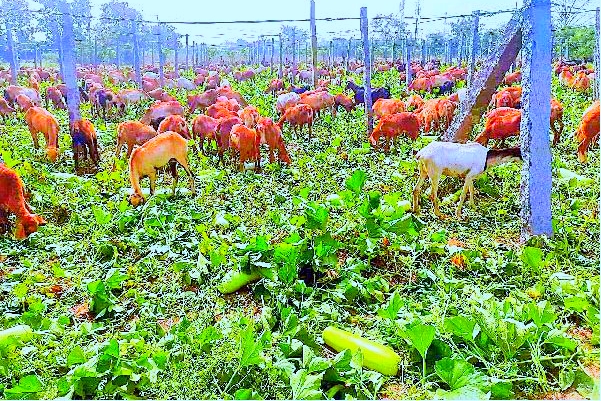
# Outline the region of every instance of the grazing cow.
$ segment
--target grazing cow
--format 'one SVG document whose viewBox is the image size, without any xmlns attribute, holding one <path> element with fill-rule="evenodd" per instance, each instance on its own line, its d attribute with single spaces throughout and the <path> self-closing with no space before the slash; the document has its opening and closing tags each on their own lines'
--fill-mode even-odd
<svg viewBox="0 0 601 401">
<path fill-rule="evenodd" d="M 116 161 L 119 157 L 120 152 L 123 145 L 127 143 L 127 158 L 128 160 L 136 144 L 139 146 L 145 143 L 149 140 L 155 137 L 157 133 L 154 128 L 138 121 L 126 121 L 119 124 L 117 128 L 117 144 L 116 148 L 115 161 L 113 165 L 113 171 L 115 168 Z"/>
<path fill-rule="evenodd" d="M 32 213 L 31 207 L 26 202 L 23 182 L 16 172 L 5 165 L 0 163 L 0 233 L 5 233 L 10 227 L 10 225 L 7 214 L 11 213 L 16 216 L 15 237 L 20 240 L 37 231 L 38 227 L 47 224 L 43 217 Z"/>
<path fill-rule="evenodd" d="M 144 202 L 145 199 L 140 186 L 140 179 L 147 176 L 150 181 L 150 194 L 154 194 L 157 169 L 169 164 L 173 179 L 172 194 L 175 195 L 178 178 L 176 167 L 176 162 L 182 165 L 189 177 L 192 192 L 195 193 L 194 178 L 192 173 L 188 165 L 188 160 L 187 155 L 188 151 L 187 140 L 177 133 L 169 131 L 158 135 L 137 148 L 133 151 L 129 160 L 129 171 L 130 181 L 134 192 L 129 198 L 130 203 L 135 207 Z"/>
<path fill-rule="evenodd" d="M 373 109 L 374 114 L 378 119 L 386 115 L 404 112 L 406 108 L 404 102 L 398 99 L 378 99 L 373 105 L 372 109 Z"/>
<path fill-rule="evenodd" d="M 211 89 L 199 95 L 188 95 L 187 98 L 188 106 L 191 114 L 197 109 L 204 110 L 213 104 L 214 104 L 219 95 L 216 90 Z"/>
<path fill-rule="evenodd" d="M 220 120 L 211 117 L 207 115 L 202 114 L 197 116 L 193 119 L 192 126 L 193 139 L 196 141 L 198 136 L 199 149 L 205 155 L 204 140 L 207 139 L 210 148 L 210 141 L 213 140 L 217 142 L 216 134 L 217 130 Z"/>
<path fill-rule="evenodd" d="M 563 115 L 563 106 L 560 102 L 555 99 L 551 99 L 551 108 L 550 127 L 552 132 L 554 136 L 553 141 L 553 145 L 556 145 L 559 141 L 564 128 Z"/>
<path fill-rule="evenodd" d="M 266 90 L 265 93 L 272 93 L 275 97 L 276 92 L 277 92 L 284 89 L 284 84 L 283 80 L 279 79 L 273 79 Z"/>
<path fill-rule="evenodd" d="M 315 116 L 318 116 L 321 111 L 325 109 L 330 109 L 333 116 L 335 116 L 335 105 L 334 96 L 325 91 L 319 91 L 312 93 L 308 93 L 301 95 L 300 104 L 306 104 L 310 106 L 313 110 Z"/>
<path fill-rule="evenodd" d="M 504 143 L 505 139 L 514 136 L 518 136 L 520 132 L 521 111 L 519 110 L 507 107 L 500 107 L 493 110 L 487 114 L 487 119 L 485 129 L 473 140 L 485 146 L 487 146 L 489 140 L 492 139 L 500 140 L 500 146 L 504 148 Z"/>
<path fill-rule="evenodd" d="M 341 107 L 348 113 L 349 113 L 355 108 L 355 104 L 353 100 L 349 97 L 344 95 L 345 94 L 338 94 L 334 96 L 334 98 L 335 110 L 338 111 L 338 108 Z"/>
<path fill-rule="evenodd" d="M 290 124 L 295 134 L 298 126 L 302 132 L 302 126 L 307 124 L 309 132 L 309 140 L 311 139 L 312 133 L 313 116 L 313 112 L 312 108 L 308 105 L 304 104 L 298 104 L 298 105 L 288 108 L 284 113 L 277 124 L 281 128 L 283 127 L 283 123 L 286 121 Z"/>
<path fill-rule="evenodd" d="M 288 92 L 290 93 L 286 93 L 278 95 L 276 102 L 276 109 L 279 114 L 283 114 L 287 108 L 297 105 L 300 101 L 301 98 L 299 94 L 292 92 Z"/>
<path fill-rule="evenodd" d="M 30 108 L 34 106 L 30 98 L 23 94 L 19 94 L 16 98 L 16 102 L 19 107 L 22 111 L 26 111 Z"/>
<path fill-rule="evenodd" d="M 53 86 L 46 87 L 46 106 L 47 108 L 50 102 L 52 102 L 54 109 L 61 109 L 66 110 L 66 103 L 65 99 L 60 91 L 57 87 Z"/>
<path fill-rule="evenodd" d="M 0 116 L 2 116 L 2 119 L 5 120 L 5 117 L 15 112 L 15 109 L 9 105 L 7 101 L 3 98 L 0 98 Z"/>
<path fill-rule="evenodd" d="M 150 125 L 157 130 L 160 123 L 163 119 L 169 115 L 184 115 L 184 110 L 180 103 L 176 101 L 171 101 L 167 102 L 157 102 L 151 106 L 148 110 L 142 117 L 139 121 L 145 124 Z"/>
<path fill-rule="evenodd" d="M 70 128 L 70 132 L 72 139 L 72 145 L 75 167 L 76 172 L 79 166 L 80 154 L 84 160 L 88 159 L 88 155 L 96 167 L 98 167 L 100 160 L 98 149 L 97 138 L 94 127 L 90 121 L 85 119 L 82 119 L 74 122 Z"/>
<path fill-rule="evenodd" d="M 239 153 L 239 168 L 241 172 L 244 167 L 244 163 L 249 160 L 254 161 L 255 163 L 255 172 L 260 171 L 260 146 L 261 138 L 255 129 L 252 129 L 242 124 L 237 124 L 232 127 L 230 138 L 230 148 L 235 151 L 232 155 L 233 158 L 235 153 Z"/>
<path fill-rule="evenodd" d="M 32 137 L 35 150 L 39 148 L 38 133 L 42 133 L 44 136 L 46 141 L 47 155 L 50 161 L 55 162 L 58 156 L 58 143 L 59 125 L 57 120 L 53 115 L 43 108 L 34 106 L 28 109 L 25 113 L 25 119 Z"/>
<path fill-rule="evenodd" d="M 515 72 L 507 74 L 502 82 L 506 85 L 514 85 L 512 84 L 517 83 L 521 82 L 522 75 L 522 71 L 515 71 Z"/>
<path fill-rule="evenodd" d="M 274 154 L 274 150 L 277 149 L 278 153 L 278 160 L 289 165 L 291 162 L 290 158 L 286 150 L 280 127 L 269 118 L 265 117 L 261 117 L 257 123 L 256 128 L 261 138 L 261 144 L 267 144 L 269 149 L 269 159 L 271 164 L 275 161 Z"/>
<path fill-rule="evenodd" d="M 364 89 L 356 84 L 352 81 L 348 81 L 345 89 L 347 90 L 351 89 L 354 93 L 354 99 L 356 104 L 364 103 Z M 379 88 L 371 88 L 371 94 L 372 104 L 376 102 L 376 101 L 381 98 L 390 99 L 390 92 L 388 88 L 381 87 Z"/>
<path fill-rule="evenodd" d="M 234 116 L 221 119 L 217 127 L 216 134 L 218 151 L 219 161 L 225 166 L 225 162 L 223 156 L 226 151 L 230 149 L 230 139 L 232 127 L 239 124 L 242 124 L 242 120 L 237 116 Z"/>
<path fill-rule="evenodd" d="M 39 92 L 34 89 L 25 87 L 11 85 L 6 88 L 4 93 L 4 97 L 7 102 L 14 107 L 16 99 L 19 94 L 22 94 L 26 96 L 30 99 L 34 106 L 40 106 L 42 102 L 40 97 Z"/>
<path fill-rule="evenodd" d="M 578 160 L 583 163 L 586 161 L 586 153 L 591 143 L 598 141 L 600 133 L 600 103 L 598 99 L 585 111 L 576 133 L 575 137 L 578 143 Z"/>
<path fill-rule="evenodd" d="M 191 139 L 189 131 L 186 120 L 180 115 L 169 115 L 162 120 L 157 129 L 158 134 L 169 131 L 176 132 L 186 139 Z"/>
<path fill-rule="evenodd" d="M 383 116 L 380 120 L 370 136 L 369 139 L 370 144 L 374 147 L 378 147 L 379 138 L 383 135 L 385 138 L 385 150 L 387 153 L 390 149 L 391 138 L 394 142 L 396 148 L 396 140 L 402 133 L 414 141 L 416 140 L 419 134 L 419 129 L 420 125 L 419 120 L 416 114 L 411 112 L 400 112 L 402 113 L 391 114 Z"/>
</svg>

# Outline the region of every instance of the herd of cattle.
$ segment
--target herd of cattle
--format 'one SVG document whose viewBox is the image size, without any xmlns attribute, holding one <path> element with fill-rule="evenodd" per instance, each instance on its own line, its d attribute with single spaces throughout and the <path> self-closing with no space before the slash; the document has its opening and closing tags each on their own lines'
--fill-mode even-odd
<svg viewBox="0 0 601 401">
<path fill-rule="evenodd" d="M 193 80 L 181 77 L 174 71 L 166 71 L 161 78 L 156 67 L 146 66 L 137 86 L 135 73 L 129 68 L 118 69 L 113 66 L 80 66 L 77 70 L 80 103 L 90 102 L 92 114 L 99 118 L 120 118 L 127 109 L 139 110 L 153 100 L 139 120 L 123 121 L 117 127 L 115 160 L 119 159 L 122 146 L 126 144 L 130 179 L 134 191 L 129 200 L 135 206 L 145 201 L 138 181 L 147 175 L 150 180 L 150 191 L 154 192 L 157 169 L 168 164 L 174 179 L 174 191 L 177 183 L 176 162 L 182 165 L 190 177 L 192 191 L 195 185 L 188 164 L 188 139 L 194 139 L 198 151 L 205 153 L 216 151 L 219 162 L 225 165 L 224 154 L 229 153 L 241 170 L 247 161 L 254 162 L 256 171 L 260 169 L 261 145 L 266 144 L 269 150 L 269 160 L 291 163 L 282 133 L 283 123 L 288 123 L 294 132 L 306 126 L 311 140 L 313 121 L 326 111 L 335 116 L 341 109 L 349 113 L 364 102 L 364 89 L 351 80 L 346 81 L 345 93 L 330 93 L 331 87 L 338 87 L 347 76 L 346 68 L 339 65 L 329 69 L 320 69 L 318 87 L 312 90 L 308 86 L 313 74 L 307 70 L 294 71 L 290 66 L 283 71 L 284 79 L 273 79 L 263 91 L 274 95 L 278 121 L 264 116 L 238 92 L 232 88 L 228 78 L 238 81 L 252 80 L 267 67 L 232 71 L 231 67 L 215 66 L 194 69 Z M 409 67 L 414 78 L 402 99 L 392 99 L 388 87 L 372 88 L 373 113 L 378 122 L 368 140 L 376 149 L 383 136 L 387 152 L 391 142 L 402 136 L 415 140 L 420 133 L 439 133 L 448 128 L 459 105 L 466 95 L 466 89 L 454 90 L 467 76 L 467 69 L 458 67 L 441 68 L 438 62 L 432 61 L 422 65 L 415 61 Z M 42 134 L 46 141 L 46 155 L 54 163 L 59 155 L 58 143 L 60 124 L 50 110 L 67 109 L 67 86 L 61 83 L 56 69 L 22 67 L 17 74 L 25 86 L 7 85 L 0 101 L 0 114 L 4 120 L 22 114 L 32 136 L 34 148 L 39 148 L 38 135 Z M 506 139 L 519 135 L 521 115 L 521 73 L 517 71 L 506 75 L 503 86 L 493 95 L 484 130 L 473 140 L 485 147 L 492 138 L 498 141 L 497 146 L 503 147 Z M 24 238 L 44 223 L 43 218 L 32 213 L 26 201 L 22 183 L 14 171 L 0 164 L 0 229 L 7 230 L 9 223 L 7 212 L 17 215 L 16 237 Z M 69 127 L 76 171 L 82 161 L 88 160 L 98 167 L 100 158 L 94 125 L 87 118 L 72 122 Z M 599 104 L 597 100 L 585 113 L 576 134 L 579 160 L 585 161 L 587 148 L 599 137 Z M 553 67 L 562 84 L 577 91 L 589 91 L 594 72 L 586 67 L 559 62 Z M 559 101 L 551 99 L 551 127 L 554 145 L 559 141 L 563 128 L 563 107 Z M 402 82 L 406 79 L 405 65 L 381 62 L 374 65 L 377 72 L 397 68 Z M 186 94 L 188 103 L 184 105 L 166 89 L 177 88 L 173 93 Z M 5 85 L 10 79 L 11 71 L 0 69 L 0 84 Z M 348 67 L 359 74 L 364 69 L 360 64 L 350 63 Z M 293 79 L 300 84 L 286 87 L 285 80 Z M 40 93 L 40 84 L 47 81 L 43 98 Z"/>
</svg>

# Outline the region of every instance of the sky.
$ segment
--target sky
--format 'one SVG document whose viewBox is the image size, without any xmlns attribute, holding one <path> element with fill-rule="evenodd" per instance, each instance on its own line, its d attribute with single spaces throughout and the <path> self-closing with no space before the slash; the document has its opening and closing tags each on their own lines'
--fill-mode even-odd
<svg viewBox="0 0 601 401">
<path fill-rule="evenodd" d="M 223 1 L 191 0 L 127 0 L 130 6 L 141 11 L 145 19 L 154 21 L 157 17 L 163 21 L 218 21 L 310 18 L 310 0 L 227 0 Z M 275 34 L 279 32 L 281 23 L 262 23 L 256 24 L 190 25 L 176 25 L 176 31 L 181 34 L 189 34 L 193 40 L 210 44 L 217 44 L 225 41 L 241 39 L 252 41 L 262 34 Z M 400 1 L 380 0 L 316 0 L 316 18 L 335 17 L 359 17 L 361 7 L 367 6 L 368 18 L 381 14 L 398 13 Z M 420 0 L 421 16 L 438 17 L 449 15 L 469 14 L 475 10 L 492 11 L 516 7 L 516 0 Z M 316 26 L 319 40 L 335 37 L 360 38 L 359 19 L 348 21 L 317 21 Z M 485 26 L 500 26 L 510 19 L 510 14 L 503 14 L 480 19 Z M 444 22 L 422 22 L 420 26 L 420 35 L 444 30 Z M 417 0 L 405 0 L 405 16 L 415 16 Z M 287 23 L 309 31 L 309 22 L 293 24 Z M 102 0 L 92 0 L 97 14 Z M 522 0 L 518 0 L 518 6 L 522 6 Z"/>
</svg>

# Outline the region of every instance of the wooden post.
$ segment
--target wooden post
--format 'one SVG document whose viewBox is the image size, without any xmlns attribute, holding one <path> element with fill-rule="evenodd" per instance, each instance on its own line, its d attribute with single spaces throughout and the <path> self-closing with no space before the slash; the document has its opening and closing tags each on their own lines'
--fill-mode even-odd
<svg viewBox="0 0 601 401">
<path fill-rule="evenodd" d="M 157 47 L 159 62 L 159 78 L 160 86 L 163 87 L 165 82 L 164 75 L 164 67 L 165 61 L 163 49 L 162 38 L 163 25 L 160 22 L 157 26 L 158 30 L 158 38 Z"/>
<path fill-rule="evenodd" d="M 196 47 L 196 43 L 197 42 L 193 41 L 192 46 L 192 68 L 195 69 L 196 67 L 195 51 Z"/>
<path fill-rule="evenodd" d="M 11 85 L 17 85 L 17 75 L 18 73 L 17 64 L 14 52 L 14 47 L 12 31 L 12 25 L 7 18 L 5 25 L 7 32 L 7 48 L 9 59 L 10 66 L 11 70 L 11 76 L 10 81 Z"/>
<path fill-rule="evenodd" d="M 305 54 L 304 52 L 305 60 L 305 70 L 308 67 L 309 61 L 308 44 L 308 43 L 309 42 L 305 41 Z"/>
<path fill-rule="evenodd" d="M 282 37 L 280 33 L 279 38 L 279 68 L 278 75 L 279 79 L 283 79 L 283 48 Z"/>
<path fill-rule="evenodd" d="M 117 36 L 116 49 L 116 65 L 118 69 L 120 68 L 121 60 L 120 48 L 121 42 L 121 37 L 119 36 Z"/>
<path fill-rule="evenodd" d="M 426 61 L 426 46 L 425 39 L 422 39 L 421 42 L 421 60 L 422 66 L 425 65 Z"/>
<path fill-rule="evenodd" d="M 136 81 L 141 88 L 142 79 L 141 74 L 140 66 L 141 64 L 140 59 L 139 46 L 137 32 L 137 21 L 134 19 L 132 19 L 131 23 L 133 39 L 133 58 L 134 70 L 136 78 Z"/>
<path fill-rule="evenodd" d="M 297 69 L 297 59 L 296 32 L 296 28 L 294 28 L 292 34 L 292 72 L 293 78 L 292 76 L 292 81 L 293 85 L 296 81 Z"/>
<path fill-rule="evenodd" d="M 363 41 L 365 71 L 364 78 L 364 100 L 367 119 L 367 131 L 368 136 L 371 135 L 373 128 L 372 101 L 371 96 L 371 67 L 369 38 L 368 31 L 367 7 L 361 7 L 360 12 L 361 24 L 360 24 Z"/>
<path fill-rule="evenodd" d="M 406 84 L 407 88 L 408 88 L 412 81 L 411 62 L 411 42 L 410 38 L 406 38 L 405 41 L 405 53 L 406 75 Z"/>
<path fill-rule="evenodd" d="M 81 119 L 79 105 L 80 97 L 77 84 L 77 80 L 74 50 L 75 46 L 73 30 L 73 19 L 70 7 L 64 0 L 59 2 L 60 8 L 63 15 L 63 32 L 62 37 L 63 59 L 63 70 L 61 70 L 62 76 L 67 88 L 67 102 L 70 126 L 76 121 Z"/>
<path fill-rule="evenodd" d="M 273 74 L 274 72 L 274 50 L 275 40 L 273 36 L 271 39 L 271 43 L 270 62 L 270 73 Z"/>
<path fill-rule="evenodd" d="M 453 118 L 451 125 L 444 135 L 444 141 L 465 142 L 471 132 L 474 125 L 478 123 L 488 106 L 491 98 L 496 89 L 502 82 L 505 75 L 518 53 L 522 39 L 521 30 L 521 14 L 516 12 L 507 25 L 503 34 L 504 40 L 499 43 L 482 67 L 474 76 L 472 87 L 468 92 L 467 97 L 460 105 L 460 113 Z"/>
<path fill-rule="evenodd" d="M 463 37 L 463 33 L 460 33 L 458 37 L 458 42 L 457 47 L 458 45 L 457 52 L 457 66 L 460 67 L 461 67 L 462 61 L 462 53 Z"/>
<path fill-rule="evenodd" d="M 175 38 L 174 51 L 174 75 L 176 79 L 179 78 L 179 70 L 178 61 L 179 41 L 179 35 L 176 34 Z"/>
<path fill-rule="evenodd" d="M 264 65 L 266 62 L 266 54 L 267 49 L 266 44 L 266 39 L 264 38 L 262 38 L 262 64 Z"/>
<path fill-rule="evenodd" d="M 331 39 L 329 44 L 330 62 L 330 68 L 332 68 L 334 64 L 334 53 L 333 42 Z"/>
<path fill-rule="evenodd" d="M 595 76 L 596 80 L 595 85 L 597 89 L 597 101 L 601 96 L 601 78 L 599 76 L 601 69 L 601 36 L 600 9 L 601 8 L 597 7 L 596 12 L 596 56 L 597 64 L 595 68 Z M 600 201 L 600 207 L 601 205 L 601 199 Z"/>
<path fill-rule="evenodd" d="M 349 70 L 349 66 L 351 51 L 351 44 L 352 38 L 348 40 L 348 44 L 346 60 L 346 71 L 348 74 Z"/>
<path fill-rule="evenodd" d="M 187 72 L 189 69 L 189 34 L 186 34 L 185 37 L 186 56 L 185 60 L 185 68 Z"/>
<path fill-rule="evenodd" d="M 522 116 L 520 128 L 520 139 L 523 161 L 521 189 L 522 240 L 526 239 L 533 235 L 545 235 L 549 237 L 553 236 L 551 205 L 552 175 L 549 133 L 550 125 L 551 71 L 549 67 L 551 63 L 551 0 L 525 0 L 524 20 L 522 25 L 523 41 L 522 45 L 524 61 L 522 68 L 523 77 Z"/>
<path fill-rule="evenodd" d="M 313 88 L 317 87 L 318 80 L 317 65 L 317 39 L 315 17 L 315 0 L 310 0 L 310 21 L 311 37 L 312 59 L 313 84 Z"/>
<path fill-rule="evenodd" d="M 595 50 L 595 58 L 594 56 L 595 64 L 595 77 L 596 81 L 595 84 L 594 97 L 597 101 L 600 97 L 601 93 L 601 86 L 599 85 L 601 82 L 601 78 L 599 75 L 601 72 L 601 42 L 600 44 L 601 38 L 600 15 L 600 9 L 598 6 L 596 9 L 596 18 L 595 27 L 596 31 Z"/>
<path fill-rule="evenodd" d="M 477 56 L 479 52 L 479 10 L 473 11 L 472 43 L 469 63 L 467 84 L 469 88 L 470 87 L 475 73 L 476 61 Z"/>
<path fill-rule="evenodd" d="M 93 57 L 94 61 L 93 63 L 95 68 L 98 64 L 98 50 L 97 35 L 95 35 L 94 38 L 94 55 Z"/>
</svg>

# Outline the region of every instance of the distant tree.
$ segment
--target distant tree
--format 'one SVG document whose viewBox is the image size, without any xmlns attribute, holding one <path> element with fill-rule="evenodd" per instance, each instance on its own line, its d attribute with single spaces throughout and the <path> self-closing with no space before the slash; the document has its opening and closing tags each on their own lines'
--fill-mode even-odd
<svg viewBox="0 0 601 401">
<path fill-rule="evenodd" d="M 302 43 L 308 40 L 309 36 L 306 30 L 300 29 L 294 26 L 283 25 L 281 28 L 281 32 L 284 52 L 292 54 L 293 44 L 293 36 L 297 43 Z"/>
<path fill-rule="evenodd" d="M 599 4 L 599 0 L 556 0 L 552 2 L 553 25 L 560 30 L 564 28 L 581 24 L 588 18 L 595 14 L 592 13 L 582 13 L 581 10 L 592 9 Z"/>
<path fill-rule="evenodd" d="M 401 30 L 401 23 L 398 17 L 393 14 L 386 15 L 378 14 L 372 21 L 372 32 L 378 37 L 386 42 L 399 38 L 399 36 L 403 36 Z"/>
<path fill-rule="evenodd" d="M 24 43 L 30 41 L 35 29 L 35 24 L 33 14 L 28 11 L 29 5 L 28 0 L 2 0 L 1 4 L 3 12 L 2 20 L 2 29 L 5 36 L 4 23 L 8 20 L 12 24 L 14 39 L 17 43 Z"/>
<path fill-rule="evenodd" d="M 562 46 L 568 46 L 570 59 L 575 59 L 592 60 L 595 44 L 595 31 L 593 27 L 566 27 L 555 31 L 555 37 L 554 41 L 555 45 L 555 51 L 558 55 L 561 52 Z"/>
</svg>

